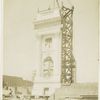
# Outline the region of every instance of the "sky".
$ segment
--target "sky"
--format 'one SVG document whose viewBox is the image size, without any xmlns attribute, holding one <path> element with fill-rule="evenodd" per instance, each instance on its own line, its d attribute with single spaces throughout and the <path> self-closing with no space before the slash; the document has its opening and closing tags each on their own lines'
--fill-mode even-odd
<svg viewBox="0 0 100 100">
<path fill-rule="evenodd" d="M 4 24 L 3 43 L 3 74 L 6 75 L 11 75 L 23 77 L 25 79 L 31 80 L 32 78 L 32 73 L 34 69 L 36 69 L 38 61 L 37 60 L 37 54 L 38 56 L 36 41 L 37 41 L 35 36 L 34 25 L 33 21 L 36 14 L 38 7 L 41 11 L 41 9 L 46 9 L 50 6 L 51 7 L 53 7 L 54 0 L 4 0 Z M 74 24 L 73 29 L 73 36 L 74 34 L 73 41 L 73 47 L 74 51 L 73 51 L 76 62 L 76 67 L 77 71 L 76 74 L 76 78 L 77 82 L 97 82 L 98 80 L 98 0 L 71 0 L 71 2 L 74 6 L 74 10 L 73 21 Z M 63 0 L 65 7 L 68 3 L 67 0 Z"/>
</svg>

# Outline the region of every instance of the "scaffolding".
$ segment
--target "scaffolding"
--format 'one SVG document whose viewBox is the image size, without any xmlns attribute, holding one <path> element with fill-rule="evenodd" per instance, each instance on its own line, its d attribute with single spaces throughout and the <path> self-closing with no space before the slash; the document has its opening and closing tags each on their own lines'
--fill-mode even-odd
<svg viewBox="0 0 100 100">
<path fill-rule="evenodd" d="M 61 29 L 62 36 L 61 39 L 62 37 L 61 42 L 61 81 L 62 85 L 72 85 L 70 84 L 74 82 L 73 69 L 75 66 L 74 64 L 75 62 L 73 54 L 72 50 L 73 51 L 72 41 L 73 43 L 72 39 L 73 41 L 73 12 L 74 8 L 73 5 L 71 9 L 70 9 L 63 6 L 63 2 L 62 5 L 61 9 L 57 0 L 57 4 L 59 8 L 59 12 L 61 17 L 61 23 L 63 26 Z"/>
</svg>

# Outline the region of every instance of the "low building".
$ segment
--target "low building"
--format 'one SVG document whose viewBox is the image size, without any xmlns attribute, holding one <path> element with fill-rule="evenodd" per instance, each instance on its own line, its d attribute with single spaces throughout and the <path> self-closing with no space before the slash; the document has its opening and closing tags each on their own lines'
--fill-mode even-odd
<svg viewBox="0 0 100 100">
<path fill-rule="evenodd" d="M 60 88 L 56 90 L 55 94 L 50 97 L 49 100 L 74 100 L 72 99 L 77 100 L 98 100 L 98 84 L 96 83 L 75 83 L 77 84 L 73 84 L 70 86 L 63 86 Z"/>
<path fill-rule="evenodd" d="M 31 91 L 33 84 L 33 82 L 27 80 L 23 80 L 21 77 L 11 76 L 3 75 L 3 95 L 11 94 L 9 93 L 12 92 L 13 97 L 14 95 L 17 96 L 22 95 L 27 96 L 31 95 Z"/>
</svg>

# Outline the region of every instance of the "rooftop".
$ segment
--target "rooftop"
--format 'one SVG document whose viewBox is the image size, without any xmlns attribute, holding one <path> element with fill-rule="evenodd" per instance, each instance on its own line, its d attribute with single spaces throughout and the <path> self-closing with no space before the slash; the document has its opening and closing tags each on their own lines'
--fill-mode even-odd
<svg viewBox="0 0 100 100">
<path fill-rule="evenodd" d="M 39 11 L 34 19 L 34 22 L 41 21 L 49 19 L 56 18 L 60 17 L 59 10 L 58 8 L 54 8 L 56 9 L 51 9 L 40 11 Z"/>
<path fill-rule="evenodd" d="M 3 82 L 5 83 L 2 83 L 8 86 L 32 86 L 33 84 L 33 82 L 32 81 L 24 80 L 20 77 L 13 76 L 3 75 Z"/>
</svg>

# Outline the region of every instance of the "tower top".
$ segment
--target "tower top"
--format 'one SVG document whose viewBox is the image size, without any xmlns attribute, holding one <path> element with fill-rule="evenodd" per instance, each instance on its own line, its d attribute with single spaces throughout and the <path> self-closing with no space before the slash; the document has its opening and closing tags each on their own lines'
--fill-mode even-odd
<svg viewBox="0 0 100 100">
<path fill-rule="evenodd" d="M 63 5 L 67 8 L 71 9 L 73 6 L 70 0 L 52 0 L 53 2 L 52 1 L 52 6 L 49 5 L 47 9 L 42 10 L 38 8 L 37 11 L 39 13 L 43 13 L 50 12 L 56 9 L 62 8 Z M 59 5 L 59 6 L 58 7 L 58 5 Z"/>
<path fill-rule="evenodd" d="M 36 16 L 34 20 L 35 23 L 34 24 L 38 22 L 50 20 L 49 21 L 53 20 L 51 19 L 60 18 L 59 9 L 55 8 L 57 9 L 51 9 L 47 10 L 49 9 L 40 11 L 36 14 Z"/>
</svg>

